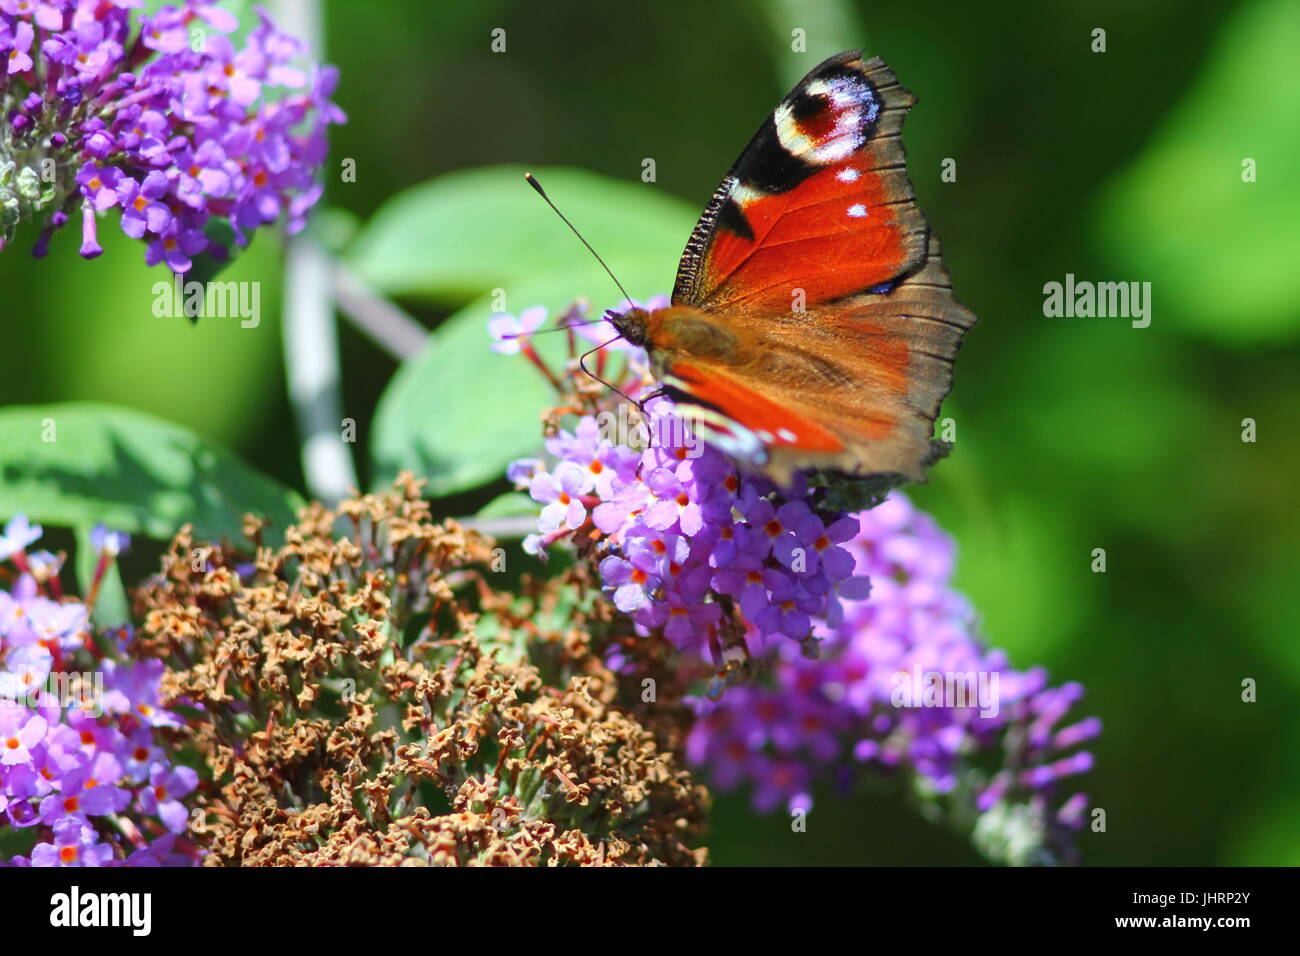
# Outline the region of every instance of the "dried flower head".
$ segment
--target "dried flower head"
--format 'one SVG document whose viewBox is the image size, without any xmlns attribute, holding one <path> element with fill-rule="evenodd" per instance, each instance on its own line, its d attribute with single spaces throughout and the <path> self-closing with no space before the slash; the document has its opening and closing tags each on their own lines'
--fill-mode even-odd
<svg viewBox="0 0 1300 956">
<path fill-rule="evenodd" d="M 650 718 L 618 703 L 629 696 L 593 649 L 593 635 L 608 631 L 608 615 L 586 612 L 570 596 L 588 591 L 580 571 L 557 587 L 526 582 L 512 594 L 493 586 L 491 542 L 452 523 L 433 523 L 414 479 L 403 475 L 391 492 L 344 501 L 335 512 L 318 505 L 305 509 L 280 548 L 258 545 L 252 555 L 197 545 L 185 531 L 173 541 L 160 573 L 135 594 L 143 623 L 136 649 L 169 662 L 162 686 L 167 705 L 188 714 L 187 730 L 207 769 L 193 835 L 210 865 L 702 864 L 705 851 L 689 847 L 698 835 L 707 795 L 676 762 L 681 729 L 665 714 Z M 256 544 L 262 532 L 255 522 L 248 529 Z"/>
</svg>

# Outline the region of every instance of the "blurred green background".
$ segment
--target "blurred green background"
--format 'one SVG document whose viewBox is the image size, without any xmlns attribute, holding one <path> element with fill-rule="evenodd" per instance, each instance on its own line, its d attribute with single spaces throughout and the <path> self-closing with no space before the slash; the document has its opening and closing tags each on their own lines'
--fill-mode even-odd
<svg viewBox="0 0 1300 956">
<path fill-rule="evenodd" d="M 1055 679 L 1086 683 L 1085 709 L 1105 722 L 1087 792 L 1107 813 L 1108 831 L 1080 837 L 1086 862 L 1101 864 L 1300 864 L 1300 642 L 1300 444 L 1300 227 L 1300 106 L 1294 78 L 1300 11 L 1295 0 L 1210 4 L 1106 0 L 1075 9 L 1032 2 L 1001 3 L 996 14 L 966 3 L 650 3 L 339 1 L 323 3 L 328 58 L 342 70 L 337 98 L 351 120 L 333 133 L 329 193 L 331 232 L 359 272 L 432 330 L 455 313 L 481 331 L 489 289 L 504 288 L 509 312 L 585 293 L 601 308 L 617 298 L 577 245 L 511 170 L 478 174 L 509 184 L 517 203 L 447 202 L 423 189 L 395 209 L 391 197 L 441 175 L 481 166 L 582 167 L 621 182 L 577 194 L 583 180 L 558 174 L 546 184 L 636 296 L 668 291 L 691 221 L 749 136 L 791 83 L 826 55 L 856 46 L 883 56 L 920 100 L 903 130 L 916 193 L 944 247 L 957 293 L 982 319 L 963 348 L 945 415 L 957 423 L 957 449 L 914 495 L 959 541 L 959 583 L 981 612 L 986 640 L 1009 651 L 1016 666 L 1047 665 Z M 224 445 L 287 484 L 304 490 L 283 367 L 279 309 L 281 249 L 263 234 L 224 278 L 262 280 L 261 326 L 154 318 L 141 246 L 104 228 L 105 256 L 83 263 L 68 229 L 43 262 L 25 256 L 23 236 L 0 259 L 5 346 L 0 352 L 0 395 L 5 405 L 93 399 L 147 411 Z M 885 794 L 842 802 L 822 794 L 803 834 L 781 816 L 753 817 L 742 796 L 719 797 L 709 842 L 715 863 L 978 863 L 971 848 Z M 347 323 L 340 324 L 345 411 L 381 463 L 372 475 L 358 454 L 363 482 L 387 470 L 375 411 L 397 364 Z M 1152 325 L 1136 330 L 1123 318 L 1044 318 L 1043 286 L 1070 273 L 1083 280 L 1152 282 Z M 472 401 L 509 401 L 535 373 L 523 362 L 501 359 L 492 389 Z M 444 511 L 466 514 L 505 488 L 500 482 L 449 498 Z M 444 331 L 445 348 L 486 349 L 486 335 Z M 147 572 L 153 560 L 148 547 L 134 551 L 128 571 Z M 1258 703 L 1241 702 L 1244 678 L 1258 681 Z M 356 182 L 339 181 L 343 158 L 356 160 Z M 793 29 L 807 31 L 807 53 L 791 52 Z M 940 181 L 943 159 L 956 159 L 957 182 Z M 1090 571 L 1095 547 L 1107 550 L 1106 573 Z M 506 52 L 490 51 L 492 29 L 506 30 Z M 643 158 L 655 159 L 656 182 L 641 182 Z M 434 436 L 446 408 L 424 408 Z M 1242 442 L 1245 418 L 1256 421 L 1257 441 Z M 1106 52 L 1093 52 L 1095 28 L 1105 29 Z M 1245 159 L 1255 160 L 1256 182 L 1242 182 Z M 437 388 L 409 385 L 414 403 Z"/>
</svg>

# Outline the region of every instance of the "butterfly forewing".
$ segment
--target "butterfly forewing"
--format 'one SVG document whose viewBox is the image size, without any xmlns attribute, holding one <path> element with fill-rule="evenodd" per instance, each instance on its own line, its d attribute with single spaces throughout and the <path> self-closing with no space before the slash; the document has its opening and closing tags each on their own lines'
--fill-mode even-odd
<svg viewBox="0 0 1300 956">
<path fill-rule="evenodd" d="M 673 302 L 713 311 L 789 310 L 795 301 L 806 307 L 877 287 L 918 267 L 925 256 L 926 222 L 914 203 L 900 137 L 902 119 L 915 100 L 879 58 L 865 61 L 855 51 L 834 57 L 818 66 L 789 94 L 762 125 L 713 196 L 686 246 L 674 291 Z"/>
</svg>

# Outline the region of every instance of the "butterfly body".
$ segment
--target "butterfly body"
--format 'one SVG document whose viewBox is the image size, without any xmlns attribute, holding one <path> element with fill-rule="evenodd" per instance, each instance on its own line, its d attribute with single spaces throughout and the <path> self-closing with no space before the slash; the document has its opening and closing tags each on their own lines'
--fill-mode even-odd
<svg viewBox="0 0 1300 956">
<path fill-rule="evenodd" d="M 914 198 L 900 137 L 903 118 L 915 101 L 881 60 L 850 51 L 831 58 L 814 69 L 770 114 L 711 198 L 683 253 L 670 307 L 652 311 L 638 309 L 610 317 L 624 338 L 647 349 L 655 376 L 675 402 L 690 407 L 711 440 L 783 481 L 799 468 L 829 469 L 859 475 L 897 475 L 920 481 L 935 452 L 931 434 L 940 403 L 950 389 L 952 364 L 963 334 L 976 320 L 953 296 L 939 246 Z"/>
</svg>

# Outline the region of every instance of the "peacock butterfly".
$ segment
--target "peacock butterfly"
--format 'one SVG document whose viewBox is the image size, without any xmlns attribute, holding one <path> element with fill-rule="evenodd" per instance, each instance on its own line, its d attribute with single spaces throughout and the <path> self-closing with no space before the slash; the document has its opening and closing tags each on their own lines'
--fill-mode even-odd
<svg viewBox="0 0 1300 956">
<path fill-rule="evenodd" d="M 648 350 L 655 376 L 672 400 L 690 407 L 709 440 L 783 481 L 801 467 L 922 480 L 940 445 L 930 439 L 940 404 L 951 388 L 953 360 L 964 334 L 977 320 L 953 295 L 939 246 L 914 198 L 900 136 L 903 119 L 916 100 L 880 58 L 864 60 L 858 50 L 833 56 L 813 69 L 769 115 L 710 199 L 684 250 L 669 307 L 650 311 L 638 309 L 607 316 L 625 339 Z"/>
</svg>

